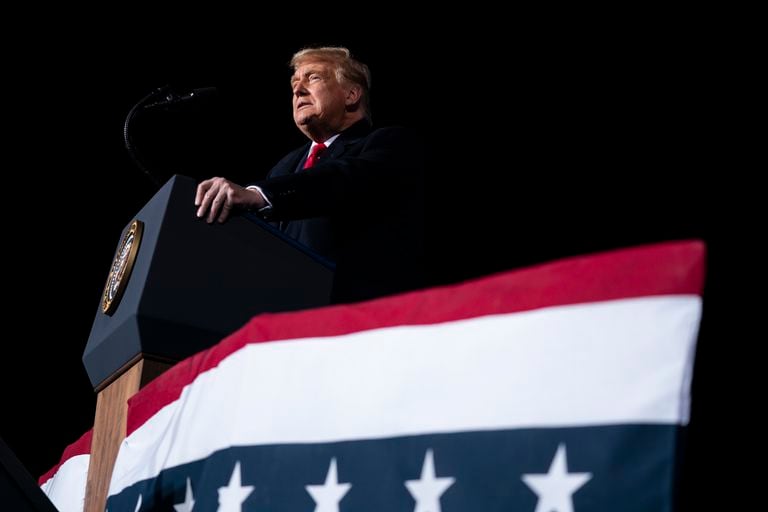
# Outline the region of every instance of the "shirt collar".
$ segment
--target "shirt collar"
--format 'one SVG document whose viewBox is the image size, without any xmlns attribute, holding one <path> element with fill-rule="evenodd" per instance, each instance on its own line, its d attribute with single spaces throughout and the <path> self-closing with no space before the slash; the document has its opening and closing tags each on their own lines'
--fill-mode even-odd
<svg viewBox="0 0 768 512">
<path fill-rule="evenodd" d="M 339 133 L 332 136 L 325 141 L 322 143 L 324 143 L 326 147 L 331 147 L 330 146 L 340 135 L 340 133 Z M 310 148 L 310 152 L 313 150 L 311 149 L 319 143 L 312 141 Z"/>
</svg>

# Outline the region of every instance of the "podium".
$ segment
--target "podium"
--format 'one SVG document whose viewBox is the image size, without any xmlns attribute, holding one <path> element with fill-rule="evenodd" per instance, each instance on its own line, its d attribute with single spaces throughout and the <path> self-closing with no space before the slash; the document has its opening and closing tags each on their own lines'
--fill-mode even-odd
<svg viewBox="0 0 768 512">
<path fill-rule="evenodd" d="M 191 178 L 175 175 L 164 185 L 127 226 L 121 238 L 83 356 L 83 361 L 90 380 L 98 394 L 86 494 L 86 510 L 104 510 L 113 464 L 126 430 L 127 399 L 175 362 L 211 346 L 257 314 L 319 307 L 329 303 L 334 267 L 332 263 L 285 236 L 268 224 L 249 214 L 230 218 L 225 224 L 209 224 L 197 218 L 194 203 L 196 184 Z"/>
</svg>

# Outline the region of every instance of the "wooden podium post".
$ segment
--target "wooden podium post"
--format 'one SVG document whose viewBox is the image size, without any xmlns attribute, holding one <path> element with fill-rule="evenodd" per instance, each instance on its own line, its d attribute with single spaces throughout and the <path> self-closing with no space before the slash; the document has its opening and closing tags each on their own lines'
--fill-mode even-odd
<svg viewBox="0 0 768 512">
<path fill-rule="evenodd" d="M 320 307 L 329 303 L 334 268 L 332 264 L 258 219 L 238 215 L 222 225 L 209 225 L 195 216 L 194 200 L 196 184 L 190 177 L 174 176 L 164 185 L 127 226 L 121 238 L 83 356 L 83 361 L 92 384 L 98 394 L 86 491 L 86 510 L 104 512 L 115 461 L 120 445 L 126 434 L 127 400 L 170 365 L 212 345 L 244 324 L 255 314 Z"/>
<path fill-rule="evenodd" d="M 127 414 L 127 400 L 146 384 L 172 366 L 171 363 L 165 363 L 141 357 L 115 380 L 98 392 L 91 448 L 91 456 L 88 471 L 84 512 L 104 512 L 108 490 L 114 464 L 121 443 L 126 436 Z"/>
</svg>

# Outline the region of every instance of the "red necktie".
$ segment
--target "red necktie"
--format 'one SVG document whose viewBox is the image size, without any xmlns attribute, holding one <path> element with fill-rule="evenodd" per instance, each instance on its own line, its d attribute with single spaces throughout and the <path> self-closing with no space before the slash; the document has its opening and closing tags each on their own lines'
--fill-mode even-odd
<svg viewBox="0 0 768 512">
<path fill-rule="evenodd" d="M 304 165 L 303 169 L 307 169 L 313 167 L 317 162 L 320 158 L 327 147 L 324 143 L 320 143 L 313 146 L 311 151 Z"/>
</svg>

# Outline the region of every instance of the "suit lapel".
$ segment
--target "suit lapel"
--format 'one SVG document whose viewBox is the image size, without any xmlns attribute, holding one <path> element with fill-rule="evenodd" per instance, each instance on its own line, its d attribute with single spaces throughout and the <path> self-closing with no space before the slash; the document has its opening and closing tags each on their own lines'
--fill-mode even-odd
<svg viewBox="0 0 768 512">
<path fill-rule="evenodd" d="M 328 159 L 335 159 L 344 155 L 348 148 L 368 135 L 371 130 L 371 126 L 367 120 L 362 120 L 350 127 L 339 135 L 339 137 L 331 144 L 326 153 Z M 295 173 L 302 171 L 311 146 L 311 141 L 297 150 L 293 158 L 289 159 L 284 171 L 276 175 Z M 304 221 L 279 221 L 279 229 L 284 232 L 289 232 L 289 227 L 292 224 L 300 224 Z M 295 231 L 290 235 L 298 239 L 300 231 Z M 295 226 L 291 229 L 300 229 L 300 227 Z"/>
<path fill-rule="evenodd" d="M 339 135 L 339 137 L 332 143 L 323 157 L 323 159 L 335 159 L 344 155 L 348 148 L 368 135 L 371 130 L 371 126 L 367 121 L 363 120 L 353 125 Z M 280 175 L 294 173 L 301 171 L 308 156 L 311 145 L 311 143 L 307 143 L 296 151 L 294 157 L 287 164 L 284 171 L 275 174 L 275 176 Z"/>
<path fill-rule="evenodd" d="M 307 143 L 298 150 L 292 164 L 289 168 L 291 173 L 295 173 L 303 169 L 303 166 L 307 158 L 309 150 L 311 143 Z"/>
<path fill-rule="evenodd" d="M 371 127 L 367 120 L 363 120 L 356 123 L 340 134 L 334 143 L 328 148 L 329 157 L 333 159 L 341 157 L 346 152 L 347 148 L 361 140 L 370 133 Z"/>
</svg>

